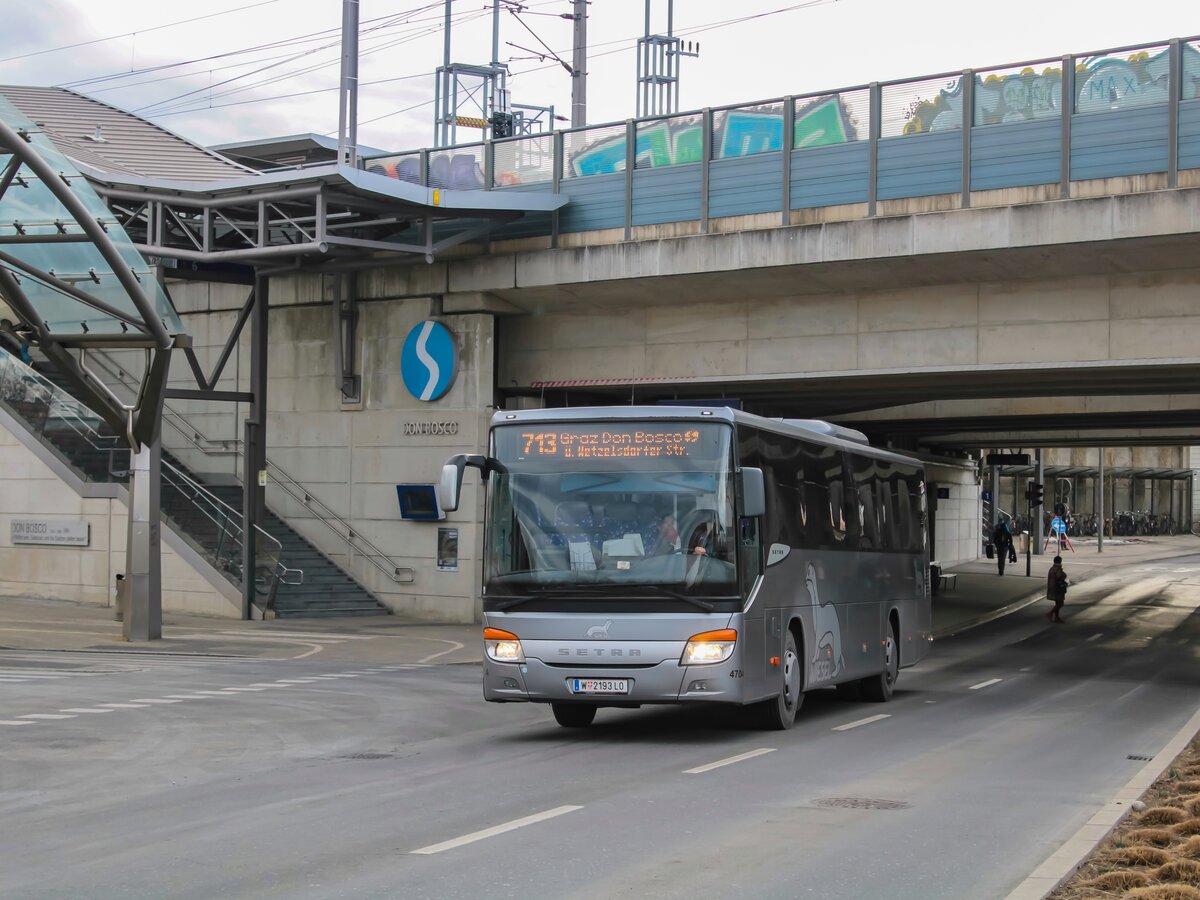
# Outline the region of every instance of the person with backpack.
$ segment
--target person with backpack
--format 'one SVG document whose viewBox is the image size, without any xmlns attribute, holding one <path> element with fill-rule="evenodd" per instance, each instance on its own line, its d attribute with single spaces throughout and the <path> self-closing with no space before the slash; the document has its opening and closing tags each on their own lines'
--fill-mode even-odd
<svg viewBox="0 0 1200 900">
<path fill-rule="evenodd" d="M 1015 562 L 1015 548 L 1013 544 L 1013 538 L 1007 522 L 1002 518 L 995 525 L 992 536 L 998 567 L 998 574 L 1002 576 L 1011 553 Z"/>
<path fill-rule="evenodd" d="M 1054 604 L 1053 609 L 1046 614 L 1047 619 L 1056 623 L 1060 623 L 1064 621 L 1061 617 L 1060 612 L 1065 602 L 1067 588 L 1069 581 L 1063 568 L 1061 556 L 1054 556 L 1052 567 L 1048 570 L 1047 579 L 1047 596 Z"/>
</svg>

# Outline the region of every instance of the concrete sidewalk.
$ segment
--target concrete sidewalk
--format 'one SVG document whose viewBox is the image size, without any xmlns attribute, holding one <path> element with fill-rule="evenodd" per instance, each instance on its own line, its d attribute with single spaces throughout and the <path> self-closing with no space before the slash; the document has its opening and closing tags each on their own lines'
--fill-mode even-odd
<svg viewBox="0 0 1200 900">
<path fill-rule="evenodd" d="M 188 615 L 165 614 L 163 640 L 136 644 L 121 641 L 121 625 L 113 620 L 113 609 L 52 600 L 0 596 L 0 649 L 237 657 L 259 659 L 306 659 L 364 664 L 450 664 L 477 663 L 481 655 L 480 625 L 430 624 L 394 616 L 338 619 L 295 619 L 252 622 Z M 1004 577 L 997 576 L 995 561 L 984 559 L 946 569 L 957 575 L 956 586 L 933 597 L 934 637 L 945 637 L 1037 602 L 1044 594 L 1045 578 L 1052 556 L 1032 557 L 1032 577 L 1025 577 L 1025 557 L 1008 566 Z M 1074 584 L 1117 567 L 1200 552 L 1200 537 L 1184 536 L 1130 539 L 1128 543 L 1106 542 L 1103 554 L 1097 554 L 1095 542 L 1076 541 L 1076 552 L 1064 554 L 1064 566 Z"/>
<path fill-rule="evenodd" d="M 933 625 L 935 638 L 943 638 L 1015 611 L 1044 598 L 1047 574 L 1055 554 L 1054 544 L 1049 544 L 1047 554 L 1031 557 L 1030 576 L 1026 577 L 1026 557 L 1020 554 L 1017 563 L 1008 563 L 1004 576 L 999 576 L 996 561 L 985 558 L 951 567 L 944 571 L 957 575 L 955 588 L 941 591 L 933 599 Z M 1076 585 L 1098 574 L 1127 566 L 1200 552 L 1200 537 L 1185 535 L 1118 539 L 1122 543 L 1106 540 L 1101 554 L 1094 538 L 1073 540 L 1074 551 L 1061 551 L 1064 569 L 1072 583 Z"/>
</svg>

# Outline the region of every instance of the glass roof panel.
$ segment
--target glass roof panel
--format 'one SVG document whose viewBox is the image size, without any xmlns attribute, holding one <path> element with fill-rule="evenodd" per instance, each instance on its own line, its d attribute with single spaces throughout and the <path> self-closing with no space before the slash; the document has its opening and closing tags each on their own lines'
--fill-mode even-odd
<svg viewBox="0 0 1200 900">
<path fill-rule="evenodd" d="M 107 206 L 75 166 L 43 133 L 7 99 L 0 95 L 0 119 L 13 128 L 28 133 L 30 142 L 49 166 L 58 172 L 72 192 L 104 227 L 120 255 L 139 280 L 143 290 L 170 334 L 182 333 L 183 325 L 145 259 L 141 256 Z M 142 322 L 142 316 L 98 249 L 90 242 L 68 243 L 0 243 L 0 250 L 69 284 Z M 0 236 L 83 235 L 83 230 L 49 188 L 24 165 L 0 200 Z M 95 333 L 121 333 L 122 322 L 106 313 L 95 309 L 24 272 L 19 267 L 0 261 L 18 276 L 20 285 L 52 333 L 77 334 L 85 330 Z M 11 160 L 11 154 L 0 151 L 0 172 L 4 171 Z"/>
</svg>

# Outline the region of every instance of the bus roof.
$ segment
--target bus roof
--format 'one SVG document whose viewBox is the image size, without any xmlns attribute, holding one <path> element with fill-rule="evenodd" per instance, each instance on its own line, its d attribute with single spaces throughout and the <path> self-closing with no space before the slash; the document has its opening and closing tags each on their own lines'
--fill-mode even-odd
<svg viewBox="0 0 1200 900">
<path fill-rule="evenodd" d="M 647 419 L 685 421 L 719 421 L 731 424 L 741 424 L 826 445 L 835 446 L 852 452 L 923 468 L 921 460 L 900 453 L 871 446 L 860 432 L 820 420 L 806 419 L 772 419 L 725 407 L 654 406 L 575 407 L 496 411 L 492 418 L 491 427 L 531 423 Z"/>
</svg>

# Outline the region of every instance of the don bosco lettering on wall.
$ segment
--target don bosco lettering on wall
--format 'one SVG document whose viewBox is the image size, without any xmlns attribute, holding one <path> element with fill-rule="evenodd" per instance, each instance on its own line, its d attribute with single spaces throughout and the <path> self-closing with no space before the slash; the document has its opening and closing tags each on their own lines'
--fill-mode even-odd
<svg viewBox="0 0 1200 900">
<path fill-rule="evenodd" d="M 453 384 L 457 374 L 459 356 L 454 337 L 444 325 L 432 320 L 425 320 L 412 328 L 405 339 L 401 353 L 400 366 L 402 379 L 407 389 L 416 399 L 426 402 L 436 401 L 445 395 Z"/>
</svg>

